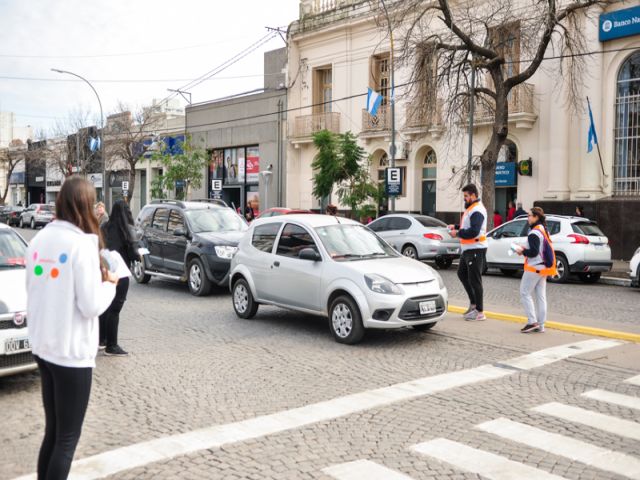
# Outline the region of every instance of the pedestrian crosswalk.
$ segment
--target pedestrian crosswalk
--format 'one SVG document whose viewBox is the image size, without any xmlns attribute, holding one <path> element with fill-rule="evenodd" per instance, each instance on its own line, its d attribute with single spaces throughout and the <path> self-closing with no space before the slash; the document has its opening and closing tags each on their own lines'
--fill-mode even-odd
<svg viewBox="0 0 640 480">
<path fill-rule="evenodd" d="M 478 424 L 474 428 L 505 441 L 516 443 L 528 450 L 538 450 L 582 464 L 587 467 L 633 479 L 640 480 L 640 458 L 562 434 L 557 433 L 502 417 Z M 524 464 L 501 455 L 444 438 L 436 438 L 409 447 L 410 452 L 421 455 L 428 461 L 437 461 L 462 472 L 474 474 L 489 480 L 561 480 L 565 478 L 542 468 Z M 532 407 L 531 411 L 567 422 L 582 425 L 627 439 L 640 440 L 640 423 L 600 413 L 594 410 L 556 402 L 552 402 Z M 367 479 L 412 480 L 410 476 L 365 459 L 330 466 L 322 471 L 337 480 Z M 597 389 L 584 392 L 581 397 L 595 402 L 606 403 L 634 410 L 640 410 L 640 398 Z M 624 382 L 640 386 L 640 376 L 625 380 Z"/>
</svg>

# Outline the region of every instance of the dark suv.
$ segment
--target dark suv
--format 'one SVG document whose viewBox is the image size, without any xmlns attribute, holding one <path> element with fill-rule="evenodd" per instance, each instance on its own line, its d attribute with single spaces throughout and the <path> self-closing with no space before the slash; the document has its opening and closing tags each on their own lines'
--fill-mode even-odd
<svg viewBox="0 0 640 480">
<path fill-rule="evenodd" d="M 213 202 L 186 202 L 170 200 L 157 200 L 143 207 L 136 220 L 136 227 L 144 253 L 142 263 L 136 262 L 133 269 L 134 277 L 138 283 L 147 283 L 153 277 L 186 281 L 192 294 L 198 296 L 206 295 L 210 292 L 212 285 L 227 286 L 231 259 L 237 250 L 237 246 L 248 227 L 245 221 L 232 209 Z"/>
</svg>

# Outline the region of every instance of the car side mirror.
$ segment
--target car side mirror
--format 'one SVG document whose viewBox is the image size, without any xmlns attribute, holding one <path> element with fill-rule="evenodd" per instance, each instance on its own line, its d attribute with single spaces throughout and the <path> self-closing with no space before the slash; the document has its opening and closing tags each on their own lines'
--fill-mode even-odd
<svg viewBox="0 0 640 480">
<path fill-rule="evenodd" d="M 304 248 L 299 252 L 298 257 L 299 258 L 303 260 L 307 260 L 316 262 L 321 260 L 321 258 L 319 254 L 315 249 L 311 248 Z"/>
<path fill-rule="evenodd" d="M 491 236 L 495 239 L 500 239 L 502 236 L 502 232 L 496 232 Z"/>
<path fill-rule="evenodd" d="M 173 235 L 176 236 L 182 236 L 186 237 L 187 235 L 187 231 L 182 227 L 178 227 L 173 231 Z"/>
</svg>

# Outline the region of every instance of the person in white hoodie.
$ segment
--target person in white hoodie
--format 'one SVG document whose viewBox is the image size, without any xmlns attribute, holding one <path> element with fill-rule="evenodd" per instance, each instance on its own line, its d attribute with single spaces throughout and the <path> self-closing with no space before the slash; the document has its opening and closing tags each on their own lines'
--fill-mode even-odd
<svg viewBox="0 0 640 480">
<path fill-rule="evenodd" d="M 87 181 L 79 177 L 69 177 L 63 184 L 56 201 L 56 219 L 45 227 L 32 241 L 27 251 L 27 309 L 30 345 L 40 371 L 45 417 L 45 433 L 38 459 L 38 480 L 58 480 L 67 478 L 81 431 L 90 395 L 93 369 L 98 348 L 98 316 L 107 309 L 115 295 L 117 276 L 102 267 L 99 252 L 101 243 L 98 222 L 93 210 L 96 189 Z"/>
</svg>

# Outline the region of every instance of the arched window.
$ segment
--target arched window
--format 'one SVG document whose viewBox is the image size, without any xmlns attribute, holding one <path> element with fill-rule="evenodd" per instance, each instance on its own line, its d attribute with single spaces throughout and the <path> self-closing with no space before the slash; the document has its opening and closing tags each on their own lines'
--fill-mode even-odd
<svg viewBox="0 0 640 480">
<path fill-rule="evenodd" d="M 614 178 L 613 191 L 614 195 L 640 195 L 640 51 L 629 56 L 618 73 L 616 103 L 616 125 L 615 129 Z"/>
<path fill-rule="evenodd" d="M 430 149 L 426 154 L 424 158 L 423 168 L 422 173 L 422 180 L 435 180 L 437 176 L 437 161 L 436 154 L 434 150 Z"/>
<path fill-rule="evenodd" d="M 380 158 L 379 160 L 378 167 L 378 179 L 381 183 L 385 181 L 385 170 L 389 165 L 388 156 L 385 152 Z"/>
</svg>

